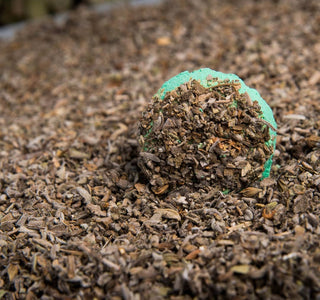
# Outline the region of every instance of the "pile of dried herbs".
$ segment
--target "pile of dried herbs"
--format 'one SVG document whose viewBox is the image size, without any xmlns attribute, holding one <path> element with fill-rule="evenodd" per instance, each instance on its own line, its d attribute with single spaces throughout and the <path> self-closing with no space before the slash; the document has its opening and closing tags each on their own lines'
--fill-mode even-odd
<svg viewBox="0 0 320 300">
<path fill-rule="evenodd" d="M 123 8 L 101 14 L 84 9 L 71 13 L 65 21 L 56 23 L 49 19 L 28 26 L 13 41 L 0 43 L 0 299 L 110 299 L 114 300 L 165 299 L 320 299 L 320 85 L 319 0 L 290 0 L 268 1 L 240 0 L 177 0 L 167 1 L 158 6 Z M 216 188 L 195 187 L 184 184 L 158 195 L 151 190 L 153 186 L 138 166 L 139 148 L 136 135 L 138 122 L 155 92 L 163 82 L 184 70 L 194 70 L 205 67 L 239 75 L 249 86 L 258 90 L 271 107 L 278 125 L 277 142 L 270 176 L 243 189 L 224 194 Z"/>
<path fill-rule="evenodd" d="M 143 114 L 139 127 L 141 148 L 139 164 L 151 183 L 153 191 L 157 194 L 162 194 L 172 189 L 185 185 L 193 187 L 197 189 L 209 186 L 215 187 L 219 190 L 227 189 L 238 190 L 247 186 L 262 177 L 264 165 L 273 153 L 273 145 L 267 142 L 270 140 L 269 129 L 265 122 L 261 119 L 262 111 L 257 101 L 252 102 L 248 94 L 239 94 L 240 83 L 224 81 L 219 82 L 213 87 L 204 88 L 196 79 L 189 82 L 166 94 L 162 101 L 157 95 Z"/>
</svg>

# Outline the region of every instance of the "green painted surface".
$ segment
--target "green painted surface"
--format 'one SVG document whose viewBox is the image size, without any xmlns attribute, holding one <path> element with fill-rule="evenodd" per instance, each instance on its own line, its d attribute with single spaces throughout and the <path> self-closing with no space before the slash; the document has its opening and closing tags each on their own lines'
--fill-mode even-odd
<svg viewBox="0 0 320 300">
<path fill-rule="evenodd" d="M 233 74 L 227 74 L 220 72 L 208 68 L 204 68 L 191 72 L 186 71 L 179 74 L 166 81 L 158 91 L 156 95 L 163 100 L 166 93 L 175 89 L 181 85 L 189 81 L 194 79 L 200 82 L 202 86 L 207 87 L 212 87 L 216 85 L 218 81 L 207 80 L 208 76 L 211 76 L 213 79 L 216 78 L 220 81 L 228 80 L 233 81 L 238 81 L 241 85 L 239 92 L 243 93 L 247 92 L 252 100 L 253 101 L 257 100 L 259 104 L 263 113 L 262 118 L 269 123 L 276 129 L 277 125 L 274 118 L 272 110 L 266 102 L 256 90 L 247 86 L 237 75 Z M 262 175 L 262 179 L 269 176 L 272 164 L 272 157 L 264 164 L 264 171 Z M 271 137 L 268 143 L 272 143 L 275 150 L 276 136 L 276 132 L 269 127 L 269 131 Z"/>
</svg>

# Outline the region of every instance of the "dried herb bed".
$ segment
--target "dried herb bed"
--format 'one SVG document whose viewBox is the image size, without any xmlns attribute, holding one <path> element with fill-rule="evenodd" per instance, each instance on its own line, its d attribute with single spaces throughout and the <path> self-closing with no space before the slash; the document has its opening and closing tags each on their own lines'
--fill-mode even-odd
<svg viewBox="0 0 320 300">
<path fill-rule="evenodd" d="M 248 93 L 239 94 L 240 84 L 236 82 L 221 82 L 216 79 L 208 78 L 212 85 L 216 81 L 216 87 L 205 88 L 196 80 L 189 82 L 166 94 L 163 100 L 156 96 L 142 115 L 139 130 L 140 151 L 138 164 L 150 182 L 152 191 L 158 195 L 171 191 L 180 186 L 186 185 L 196 190 L 203 188 L 211 189 L 215 188 L 226 193 L 230 190 L 237 191 L 262 178 L 264 165 L 273 153 L 273 143 L 269 142 L 270 138 L 268 123 L 263 121 L 261 108 L 257 101 L 252 101 Z"/>
<path fill-rule="evenodd" d="M 13 41 L 0 44 L 0 269 L 0 294 L 3 299 L 86 299 L 95 297 L 99 299 L 204 299 L 208 298 L 315 299 L 320 298 L 320 229 L 319 224 L 320 144 L 320 74 L 318 69 L 320 53 L 318 18 L 319 1 L 230 1 L 178 1 L 165 3 L 158 7 L 117 10 L 107 16 L 81 10 L 71 15 L 65 24 L 56 25 L 48 21 L 30 26 Z M 155 195 L 137 165 L 138 150 L 137 123 L 150 98 L 165 80 L 185 69 L 191 70 L 206 66 L 220 71 L 237 73 L 250 86 L 257 88 L 273 109 L 279 129 L 271 177 L 240 191 L 224 195 L 219 191 L 200 188 L 195 192 L 185 185 L 167 195 Z"/>
</svg>

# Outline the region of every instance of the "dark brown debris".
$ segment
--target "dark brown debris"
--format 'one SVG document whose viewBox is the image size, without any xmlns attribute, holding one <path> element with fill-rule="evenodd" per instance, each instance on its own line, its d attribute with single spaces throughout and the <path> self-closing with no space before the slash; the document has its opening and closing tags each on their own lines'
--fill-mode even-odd
<svg viewBox="0 0 320 300">
<path fill-rule="evenodd" d="M 57 24 L 49 20 L 30 25 L 13 41 L 0 43 L 0 297 L 6 299 L 242 299 L 320 299 L 320 158 L 319 135 L 320 126 L 319 27 L 319 1 L 282 0 L 278 1 L 228 0 L 178 0 L 165 2 L 158 6 L 130 8 L 123 7 L 113 12 L 101 14 L 82 9 L 72 13 L 64 23 Z M 160 176 L 158 185 L 151 184 L 138 165 L 137 125 L 152 96 L 165 80 L 185 70 L 192 71 L 205 66 L 226 73 L 235 73 L 245 80 L 246 84 L 257 89 L 272 108 L 278 125 L 277 144 L 270 178 L 255 182 L 228 194 L 213 186 L 192 187 L 184 183 L 171 190 L 169 177 Z M 177 119 L 163 123 L 155 119 L 155 126 L 173 127 Z M 153 153 L 144 157 L 156 165 L 161 158 Z M 205 101 L 206 94 L 199 93 L 200 100 Z"/>
</svg>

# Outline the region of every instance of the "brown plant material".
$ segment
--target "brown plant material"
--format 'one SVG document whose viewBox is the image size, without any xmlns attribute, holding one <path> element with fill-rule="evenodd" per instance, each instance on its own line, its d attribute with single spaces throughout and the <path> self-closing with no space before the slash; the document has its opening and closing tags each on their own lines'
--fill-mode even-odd
<svg viewBox="0 0 320 300">
<path fill-rule="evenodd" d="M 29 25 L 12 42 L 0 42 L 0 299 L 180 299 L 320 299 L 320 151 L 318 139 L 320 127 L 319 42 L 319 1 L 282 0 L 278 1 L 228 0 L 175 0 L 156 6 L 129 8 L 123 7 L 108 13 L 97 13 L 84 9 L 74 12 L 58 24 L 48 19 Z M 137 124 L 151 97 L 165 80 L 185 70 L 195 70 L 204 67 L 237 74 L 262 94 L 273 110 L 279 129 L 270 177 L 240 189 L 251 188 L 247 194 L 234 191 L 224 194 L 215 186 L 177 184 L 177 189 L 155 194 L 149 181 L 138 166 Z M 249 176 L 253 169 L 243 166 L 241 177 Z M 170 44 L 158 45 L 156 40 L 167 36 Z M 157 165 L 158 157 L 149 154 L 146 159 Z M 166 186 L 172 178 L 168 176 L 157 186 Z M 184 258 L 198 249 L 202 251 L 190 259 Z M 207 96 L 200 94 L 200 99 L 203 104 Z M 271 219 L 262 215 L 273 214 Z"/>
</svg>

